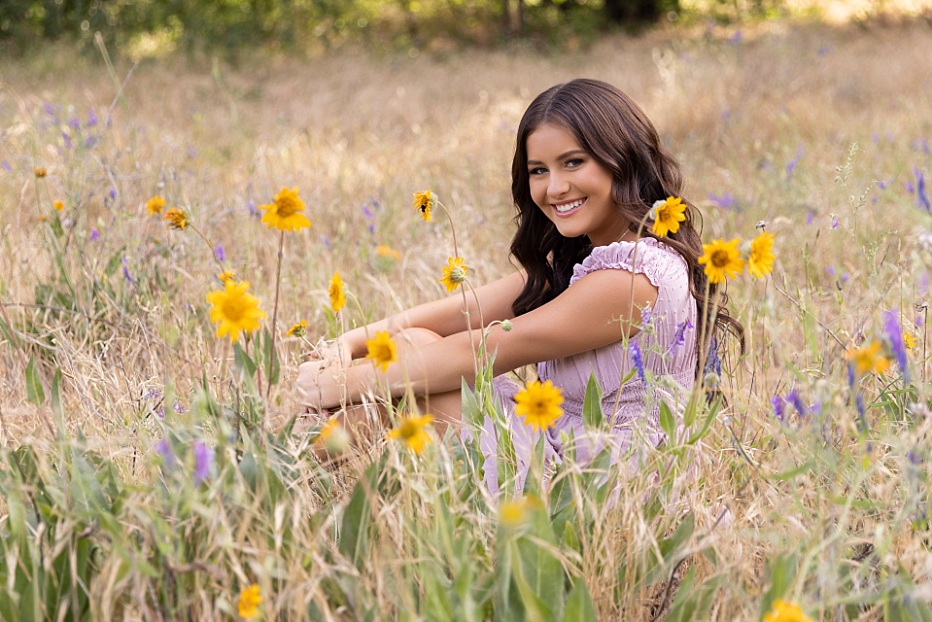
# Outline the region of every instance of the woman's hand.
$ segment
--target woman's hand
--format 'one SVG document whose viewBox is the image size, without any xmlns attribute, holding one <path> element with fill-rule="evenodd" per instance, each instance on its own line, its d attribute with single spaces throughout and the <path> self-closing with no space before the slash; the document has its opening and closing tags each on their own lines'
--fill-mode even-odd
<svg viewBox="0 0 932 622">
<path fill-rule="evenodd" d="M 337 360 L 322 360 L 310 361 L 300 365 L 296 382 L 296 386 L 301 403 L 319 411 L 340 406 L 344 391 L 346 367 Z"/>
</svg>

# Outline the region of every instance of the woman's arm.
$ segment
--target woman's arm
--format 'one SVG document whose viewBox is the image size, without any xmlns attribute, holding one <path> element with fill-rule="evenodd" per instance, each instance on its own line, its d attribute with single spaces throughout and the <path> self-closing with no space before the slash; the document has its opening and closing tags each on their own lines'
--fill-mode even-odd
<svg viewBox="0 0 932 622">
<path fill-rule="evenodd" d="M 656 302 L 657 290 L 644 275 L 634 275 L 624 270 L 599 270 L 584 277 L 555 299 L 530 312 L 513 319 L 513 328 L 507 332 L 495 327 L 487 337 L 487 350 L 494 355 L 493 373 L 500 374 L 524 365 L 572 355 L 604 346 L 636 333 L 640 322 L 640 309 Z M 383 373 L 372 365 L 343 366 L 314 363 L 303 364 L 299 373 L 298 388 L 304 403 L 327 408 L 338 406 L 344 378 L 348 399 L 355 402 L 368 393 L 382 394 L 387 387 L 393 396 L 403 395 L 409 387 L 416 394 L 435 394 L 460 389 L 462 377 L 473 377 L 475 360 L 472 347 L 476 337 L 463 330 L 423 346 L 404 348 L 404 354 Z"/>
<path fill-rule="evenodd" d="M 393 336 L 403 330 L 416 327 L 425 328 L 444 337 L 467 330 L 462 293 L 458 292 L 447 297 L 416 306 L 379 321 L 347 331 L 338 341 L 352 360 L 366 355 L 366 340 L 372 338 L 376 331 L 387 331 Z M 470 328 L 481 328 L 480 319 L 487 324 L 493 321 L 499 321 L 513 317 L 511 306 L 524 287 L 526 273 L 522 270 L 480 287 L 473 292 L 467 289 L 466 298 Z"/>
</svg>

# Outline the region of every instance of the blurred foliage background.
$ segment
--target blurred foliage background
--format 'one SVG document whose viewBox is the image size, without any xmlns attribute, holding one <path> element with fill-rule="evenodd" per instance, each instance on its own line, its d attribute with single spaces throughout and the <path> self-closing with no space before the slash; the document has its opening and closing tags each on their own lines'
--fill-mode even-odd
<svg viewBox="0 0 932 622">
<path fill-rule="evenodd" d="M 97 33 L 136 57 L 177 50 L 258 49 L 303 52 L 328 49 L 350 42 L 388 50 L 409 47 L 437 49 L 456 44 L 494 45 L 519 36 L 546 44 L 579 43 L 602 32 L 619 29 L 637 29 L 666 22 L 715 21 L 720 23 L 768 18 L 802 11 L 819 12 L 820 2 L 794 0 L 207 0 L 3 0 L 0 4 L 0 51 L 9 54 L 21 53 L 55 40 L 83 42 L 90 45 Z M 863 14 L 883 9 L 888 0 L 856 0 Z"/>
</svg>

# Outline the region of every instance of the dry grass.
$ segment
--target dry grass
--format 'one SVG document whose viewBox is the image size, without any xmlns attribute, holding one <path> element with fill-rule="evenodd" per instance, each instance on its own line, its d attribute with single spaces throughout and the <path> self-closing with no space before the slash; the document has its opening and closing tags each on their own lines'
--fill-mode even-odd
<svg viewBox="0 0 932 622">
<path fill-rule="evenodd" d="M 24 343 L 21 349 L 6 340 L 0 353 L 0 407 L 3 443 L 10 445 L 45 437 L 50 411 L 26 402 L 23 351 L 36 355 L 46 376 L 61 368 L 67 425 L 120 465 L 127 480 L 145 484 L 151 475 L 140 466 L 160 433 L 148 391 L 171 386 L 182 410 L 190 410 L 202 372 L 222 399 L 233 399 L 231 346 L 216 339 L 205 317 L 204 293 L 215 287 L 215 265 L 205 244 L 190 232 L 173 232 L 145 214 L 144 201 L 157 192 L 190 212 L 193 219 L 271 310 L 277 238 L 248 213 L 248 202 L 266 203 L 281 186 L 298 186 L 308 204 L 313 229 L 287 239 L 279 316 L 281 329 L 306 317 L 312 337 L 326 334 L 326 285 L 338 269 L 361 304 L 350 316 L 361 321 L 443 294 L 436 274 L 451 251 L 448 224 L 422 225 L 410 208 L 411 192 L 431 187 L 453 211 L 461 250 L 478 282 L 506 273 L 512 214 L 509 172 L 515 126 L 531 97 L 556 82 L 582 76 L 606 79 L 634 96 L 652 118 L 689 176 L 687 196 L 704 208 L 705 238 L 751 236 L 760 219 L 776 234 L 780 265 L 767 283 L 742 281 L 731 286 L 732 309 L 748 329 L 748 355 L 733 359 L 725 388 L 733 403 L 708 438 L 701 481 L 689 496 L 706 547 L 721 561 L 695 560 L 699 575 L 727 574 L 712 611 L 718 620 L 753 618 L 768 581 L 764 568 L 777 552 L 797 548 L 810 563 L 793 596 L 813 602 L 825 594 L 827 618 L 839 609 L 841 587 L 818 580 L 823 566 L 850 559 L 853 542 L 884 546 L 876 573 L 905 574 L 928 590 L 931 558 L 922 532 L 910 531 L 904 518 L 912 484 L 904 483 L 903 455 L 928 437 L 928 422 L 905 425 L 865 449 L 845 393 L 843 349 L 880 328 L 880 310 L 899 309 L 908 323 L 927 299 L 930 257 L 916 236 L 930 224 L 905 186 L 915 182 L 913 167 L 932 175 L 932 158 L 921 141 L 932 140 L 932 34 L 927 23 L 894 26 L 835 27 L 777 23 L 742 30 L 670 31 L 598 41 L 583 51 L 555 54 L 519 48 L 414 58 L 349 53 L 312 59 L 252 59 L 237 67 L 207 66 L 180 58 L 115 68 L 125 87 L 119 97 L 103 63 L 54 51 L 0 69 L 0 161 L 2 244 L 0 252 L 0 296 Z M 585 555 L 564 563 L 580 569 L 605 619 L 643 610 L 654 595 L 630 585 L 619 608 L 609 604 L 615 576 L 604 572 L 605 560 L 624 559 L 630 541 L 648 536 L 637 512 L 608 512 Z M 47 300 L 35 308 L 37 284 L 53 282 L 56 270 L 40 215 L 51 216 L 54 199 L 65 200 L 63 246 L 81 249 L 67 259 L 80 311 L 66 313 Z M 772 419 L 770 398 L 794 388 L 831 407 L 837 436 L 822 440 L 809 428 L 782 427 Z M 282 343 L 283 383 L 272 392 L 272 414 L 285 418 L 297 410 L 290 384 L 302 355 L 302 343 L 287 339 Z M 64 148 L 61 129 L 72 116 L 84 121 L 93 107 L 102 141 L 92 149 Z M 837 478 L 825 446 L 865 468 L 861 482 Z M 289 589 L 315 595 L 317 584 L 299 560 L 278 571 L 299 578 Z M 380 604 L 391 610 L 393 583 L 389 573 L 364 578 Z M 411 539 L 403 526 L 385 522 L 385 559 Z M 389 244 L 404 255 L 390 270 L 378 270 L 372 258 L 376 244 Z M 300 503 L 278 520 L 297 524 L 321 502 L 308 490 Z M 123 258 L 137 285 L 103 274 L 110 257 Z M 650 482 L 646 477 L 624 495 L 619 507 L 637 508 Z M 808 475 L 786 481 L 771 477 L 808 461 L 820 462 Z M 925 324 L 912 374 L 926 381 Z M 91 282 L 113 281 L 113 301 L 92 296 Z M 865 510 L 838 501 L 862 496 L 890 504 Z M 731 508 L 732 524 L 713 526 L 719 501 Z M 294 595 L 282 595 L 277 606 L 296 615 Z M 728 193 L 737 203 L 727 210 L 710 197 Z M 362 212 L 371 198 L 379 203 L 371 219 Z M 31 174 L 36 165 L 50 173 L 38 183 Z M 386 516 L 404 516 L 403 508 L 383 508 Z M 46 102 L 55 108 L 59 124 L 42 108 Z M 848 171 L 838 171 L 858 144 Z M 865 606 L 863 620 L 880 615 Z"/>
</svg>

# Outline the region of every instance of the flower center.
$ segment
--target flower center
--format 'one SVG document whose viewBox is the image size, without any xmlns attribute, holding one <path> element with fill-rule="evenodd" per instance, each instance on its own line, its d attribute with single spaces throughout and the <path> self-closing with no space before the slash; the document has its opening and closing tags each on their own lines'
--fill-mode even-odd
<svg viewBox="0 0 932 622">
<path fill-rule="evenodd" d="M 286 218 L 293 215 L 300 210 L 300 205 L 293 197 L 282 197 L 276 202 L 277 206 L 277 212 L 280 217 Z"/>
<path fill-rule="evenodd" d="M 401 425 L 400 430 L 400 434 L 403 439 L 410 439 L 414 437 L 418 432 L 419 426 L 412 421 L 406 419 Z"/>
<path fill-rule="evenodd" d="M 241 298 L 227 298 L 224 302 L 222 307 L 224 316 L 233 323 L 239 322 L 243 317 L 246 310 L 246 306 Z"/>
<path fill-rule="evenodd" d="M 729 253 L 724 250 L 717 250 L 712 253 L 711 257 L 711 261 L 713 265 L 717 268 L 723 268 L 729 264 Z"/>
</svg>

